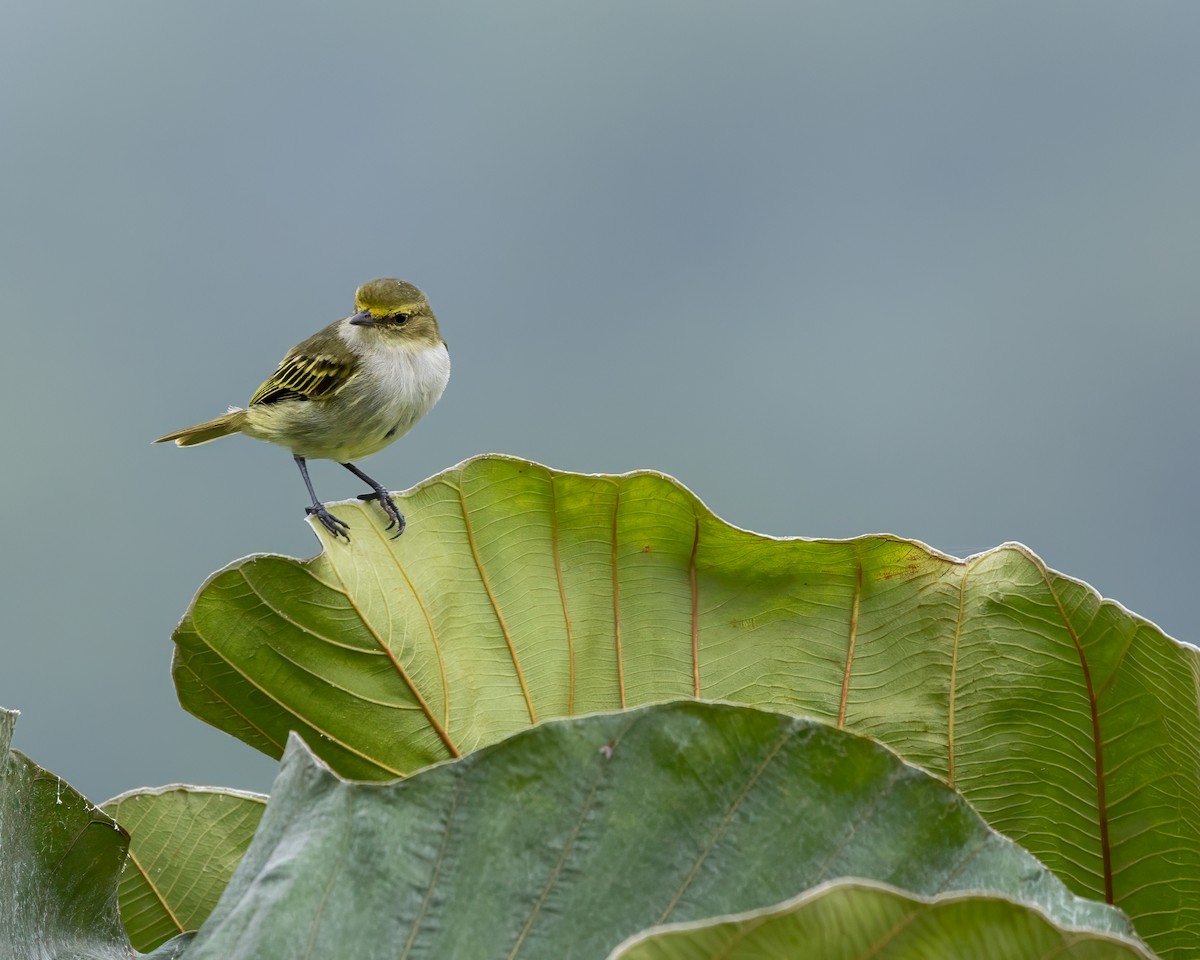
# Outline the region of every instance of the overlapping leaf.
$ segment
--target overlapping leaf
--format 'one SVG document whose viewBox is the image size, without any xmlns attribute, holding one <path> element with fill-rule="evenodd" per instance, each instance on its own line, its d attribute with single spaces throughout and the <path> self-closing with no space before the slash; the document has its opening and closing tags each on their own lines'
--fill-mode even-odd
<svg viewBox="0 0 1200 960">
<path fill-rule="evenodd" d="M 878 878 L 928 895 L 947 890 L 990 889 L 1038 904 L 1058 921 L 1112 931 L 1128 930 L 1126 918 L 1105 905 L 1078 899 L 1026 852 L 988 828 L 957 793 L 874 742 L 811 720 L 728 705 L 677 703 L 542 725 L 461 760 L 391 784 L 348 783 L 326 770 L 297 739 L 288 750 L 259 831 L 219 904 L 185 953 L 186 960 L 261 960 L 266 957 L 358 958 L 599 958 L 638 929 L 672 920 L 687 920 L 769 905 L 828 878 L 846 874 Z"/>
<path fill-rule="evenodd" d="M 403 498 L 410 529 L 399 540 L 387 540 L 376 505 L 340 504 L 335 510 L 352 524 L 352 543 L 331 542 L 310 562 L 263 555 L 240 561 L 209 580 L 176 634 L 175 682 L 186 709 L 276 756 L 290 729 L 298 729 L 336 770 L 357 777 L 388 778 L 496 741 L 536 720 L 683 697 L 723 699 L 818 715 L 881 740 L 958 787 L 994 826 L 1026 845 L 1079 893 L 1120 903 L 1160 954 L 1187 956 L 1200 940 L 1200 722 L 1197 653 L 1013 544 L 961 562 L 892 536 L 843 541 L 774 540 L 735 529 L 715 517 L 688 491 L 657 473 L 596 477 L 560 473 L 523 461 L 491 456 L 467 462 L 421 485 Z"/>
<path fill-rule="evenodd" d="M 9 747 L 17 713 L 0 709 L 0 958 L 70 958 L 74 960 L 128 960 L 133 955 L 117 914 L 117 878 L 125 858 L 127 837 L 114 821 L 92 805 L 66 783 Z"/>
<path fill-rule="evenodd" d="M 146 951 L 183 932 L 197 929 L 210 913 L 249 844 L 265 807 L 266 797 L 234 790 L 178 786 L 130 791 L 104 803 L 103 810 L 119 822 L 130 835 L 129 860 L 120 880 L 119 895 L 122 922 L 135 948 Z"/>
<path fill-rule="evenodd" d="M 829 884 L 787 903 L 735 917 L 669 926 L 641 933 L 613 952 L 609 960 L 762 960 L 766 958 L 811 957 L 823 960 L 928 960 L 935 957 L 959 960 L 1024 960 L 1053 957 L 1057 960 L 1151 960 L 1140 945 L 1122 938 L 1060 926 L 1036 909 L 998 897 L 978 895 L 949 895 L 933 898 L 915 897 L 883 885 L 852 882 Z"/>
</svg>

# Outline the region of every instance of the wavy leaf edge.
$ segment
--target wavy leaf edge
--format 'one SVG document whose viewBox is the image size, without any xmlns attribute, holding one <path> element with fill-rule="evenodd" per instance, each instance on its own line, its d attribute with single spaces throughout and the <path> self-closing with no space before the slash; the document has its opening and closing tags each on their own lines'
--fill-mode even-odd
<svg viewBox="0 0 1200 960">
<path fill-rule="evenodd" d="M 835 879 L 820 884 L 780 903 L 752 910 L 689 921 L 661 924 L 634 934 L 613 949 L 605 960 L 622 960 L 636 947 L 661 935 L 699 931 L 722 925 L 769 921 L 805 907 L 823 898 L 841 893 L 862 891 L 880 893 L 917 905 L 934 907 L 976 900 L 987 900 L 1011 905 L 1034 914 L 1048 926 L 1073 935 L 1078 935 L 1128 948 L 1147 960 L 1154 960 L 1155 956 L 1141 939 L 1092 928 L 1067 925 L 1056 921 L 1037 905 L 991 892 L 956 891 L 930 896 L 921 895 L 883 882 L 866 879 Z"/>
<path fill-rule="evenodd" d="M 401 491 L 392 491 L 394 497 L 410 498 L 437 484 L 445 482 L 447 477 L 482 462 L 499 461 L 546 471 L 552 475 L 621 480 L 649 477 L 667 482 L 683 493 L 708 518 L 735 532 L 770 542 L 794 542 L 844 545 L 876 540 L 884 540 L 916 547 L 934 558 L 956 565 L 965 565 L 1006 552 L 1017 552 L 1043 572 L 1082 587 L 1094 595 L 1102 605 L 1113 607 L 1123 614 L 1156 631 L 1183 648 L 1195 647 L 1173 636 L 1151 619 L 1131 609 L 1118 600 L 1105 596 L 1088 582 L 1051 567 L 1030 547 L 1019 541 L 1007 541 L 963 557 L 957 557 L 918 539 L 886 532 L 866 533 L 844 538 L 768 534 L 738 526 L 715 512 L 687 485 L 670 474 L 650 468 L 641 468 L 620 473 L 590 473 L 558 469 L 536 461 L 510 454 L 486 453 L 471 456 Z M 256 551 L 242 556 L 224 565 L 205 578 L 180 619 L 180 625 L 187 620 L 196 602 L 207 586 L 219 576 L 250 561 L 262 558 L 286 560 L 308 565 L 325 554 L 327 545 L 322 528 L 312 517 L 306 516 L 304 521 L 313 531 L 322 547 L 316 554 L 303 557 L 269 551 Z M 361 506 L 361 501 L 355 498 L 327 502 L 328 507 Z"/>
</svg>

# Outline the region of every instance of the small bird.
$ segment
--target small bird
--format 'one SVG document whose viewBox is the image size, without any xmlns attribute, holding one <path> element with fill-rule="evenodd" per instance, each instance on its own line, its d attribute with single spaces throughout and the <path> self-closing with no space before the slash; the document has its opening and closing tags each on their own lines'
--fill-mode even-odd
<svg viewBox="0 0 1200 960">
<path fill-rule="evenodd" d="M 351 462 L 379 451 L 409 431 L 439 400 L 449 379 L 450 365 L 447 347 L 425 295 L 412 284 L 396 279 L 375 279 L 357 288 L 353 314 L 333 323 L 289 350 L 274 372 L 252 396 L 246 409 L 233 407 L 222 417 L 159 437 L 154 443 L 173 441 L 180 447 L 199 445 L 237 432 L 291 449 L 313 504 L 305 512 L 316 517 L 331 535 L 349 540 L 349 524 L 331 514 L 316 496 L 306 465 L 307 458 L 333 459 L 371 487 L 373 492 L 360 495 L 362 500 L 378 500 L 389 520 L 387 528 L 397 527 L 393 539 L 405 530 L 405 519 L 386 489 Z"/>
</svg>

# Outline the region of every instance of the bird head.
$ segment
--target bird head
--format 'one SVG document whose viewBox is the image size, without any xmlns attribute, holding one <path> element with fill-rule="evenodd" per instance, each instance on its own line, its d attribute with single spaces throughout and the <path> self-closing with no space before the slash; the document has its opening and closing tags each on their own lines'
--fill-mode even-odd
<svg viewBox="0 0 1200 960">
<path fill-rule="evenodd" d="M 360 286 L 355 294 L 355 312 L 348 318 L 349 324 L 377 331 L 380 336 L 408 341 L 414 344 L 436 345 L 442 342 L 435 317 L 424 294 L 414 285 L 398 279 L 385 278 L 370 281 Z"/>
</svg>

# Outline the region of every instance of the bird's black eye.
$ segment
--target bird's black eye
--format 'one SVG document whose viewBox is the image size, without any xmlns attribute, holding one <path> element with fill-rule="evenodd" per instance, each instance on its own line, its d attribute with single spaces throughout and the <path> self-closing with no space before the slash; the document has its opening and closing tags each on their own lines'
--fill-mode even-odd
<svg viewBox="0 0 1200 960">
<path fill-rule="evenodd" d="M 410 319 L 412 315 L 407 313 L 397 313 L 391 317 L 392 321 L 399 325 L 403 325 Z"/>
</svg>

